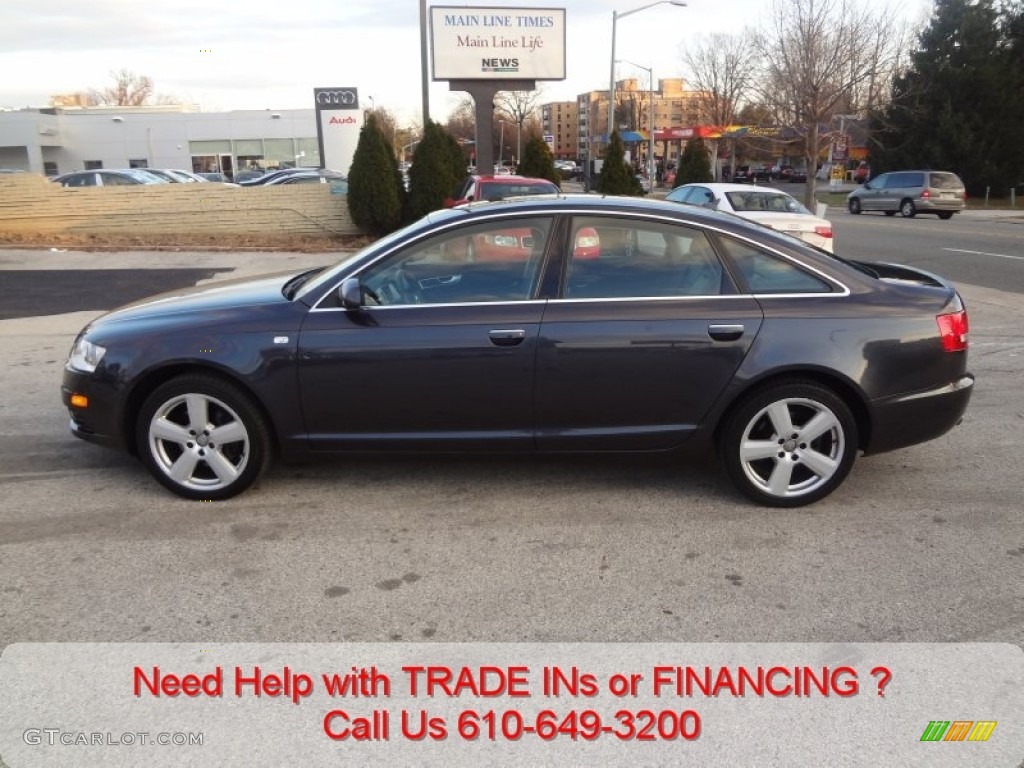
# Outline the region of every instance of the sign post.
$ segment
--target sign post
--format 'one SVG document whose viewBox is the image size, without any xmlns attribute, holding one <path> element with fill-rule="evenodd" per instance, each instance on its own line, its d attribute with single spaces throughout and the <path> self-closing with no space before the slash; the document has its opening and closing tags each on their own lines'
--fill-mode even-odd
<svg viewBox="0 0 1024 768">
<path fill-rule="evenodd" d="M 566 30 L 565 9 L 445 6 L 437 6 L 430 9 L 433 80 L 448 80 L 450 90 L 470 92 L 475 104 L 477 164 L 478 172 L 486 172 L 494 166 L 493 135 L 494 98 L 498 91 L 526 91 L 535 89 L 537 80 L 564 80 L 566 71 L 565 46 Z"/>
<path fill-rule="evenodd" d="M 837 186 L 846 180 L 846 169 L 848 157 L 849 136 L 843 132 L 834 137 L 831 158 L 830 186 Z"/>
</svg>

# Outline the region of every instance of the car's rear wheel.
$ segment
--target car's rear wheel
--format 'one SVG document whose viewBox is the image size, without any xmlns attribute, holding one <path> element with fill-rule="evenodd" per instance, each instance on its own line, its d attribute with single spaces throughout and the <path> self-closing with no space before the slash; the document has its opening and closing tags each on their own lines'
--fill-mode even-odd
<svg viewBox="0 0 1024 768">
<path fill-rule="evenodd" d="M 937 214 L 940 219 L 944 220 L 948 220 L 952 218 L 954 212 L 941 212 Z"/>
<path fill-rule="evenodd" d="M 900 212 L 903 217 L 908 218 L 913 218 L 916 214 L 916 208 L 912 200 L 906 199 L 900 204 Z"/>
<path fill-rule="evenodd" d="M 861 214 L 861 204 L 859 200 L 855 198 L 853 198 L 848 201 L 848 208 L 850 213 L 856 215 Z"/>
<path fill-rule="evenodd" d="M 214 376 L 195 374 L 175 378 L 157 388 L 143 403 L 136 426 L 136 442 L 139 456 L 157 480 L 176 494 L 193 500 L 223 500 L 238 494 L 252 485 L 268 466 L 271 450 L 269 431 L 262 413 L 247 395 L 237 387 Z"/>
<path fill-rule="evenodd" d="M 731 412 L 721 433 L 720 451 L 727 474 L 740 491 L 761 504 L 776 507 L 794 507 L 809 504 L 824 498 L 842 483 L 853 465 L 858 445 L 857 425 L 850 409 L 844 401 L 830 389 L 810 381 L 794 380 L 770 385 L 751 394 Z"/>
</svg>

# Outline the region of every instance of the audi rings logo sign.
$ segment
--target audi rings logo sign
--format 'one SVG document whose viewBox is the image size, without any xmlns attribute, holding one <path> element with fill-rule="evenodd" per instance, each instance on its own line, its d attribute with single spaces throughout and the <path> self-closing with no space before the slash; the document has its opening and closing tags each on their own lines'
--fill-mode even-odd
<svg viewBox="0 0 1024 768">
<path fill-rule="evenodd" d="M 356 88 L 318 88 L 314 90 L 314 97 L 317 110 L 332 109 L 358 109 L 358 97 Z"/>
</svg>

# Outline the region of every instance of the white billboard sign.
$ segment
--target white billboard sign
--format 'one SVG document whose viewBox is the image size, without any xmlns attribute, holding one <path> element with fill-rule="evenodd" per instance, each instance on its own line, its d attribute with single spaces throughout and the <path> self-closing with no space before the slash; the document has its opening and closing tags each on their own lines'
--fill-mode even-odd
<svg viewBox="0 0 1024 768">
<path fill-rule="evenodd" d="M 566 34 L 565 9 L 439 6 L 431 8 L 431 45 L 434 80 L 477 79 L 482 80 L 520 79 L 533 80 L 563 80 L 566 76 L 565 41 Z"/>
<path fill-rule="evenodd" d="M 338 171 L 347 175 L 355 152 L 363 122 L 363 113 L 359 107 L 357 89 L 346 87 L 314 88 L 314 99 L 316 111 L 319 145 L 322 167 Z"/>
</svg>

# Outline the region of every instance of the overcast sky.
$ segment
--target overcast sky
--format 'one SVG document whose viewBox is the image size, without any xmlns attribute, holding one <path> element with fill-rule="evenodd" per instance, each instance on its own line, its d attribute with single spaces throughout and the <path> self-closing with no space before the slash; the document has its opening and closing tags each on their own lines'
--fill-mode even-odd
<svg viewBox="0 0 1024 768">
<path fill-rule="evenodd" d="M 419 0 L 35 0 L 0 0 L 0 107 L 46 106 L 50 95 L 104 87 L 111 83 L 110 72 L 123 68 L 152 77 L 157 92 L 200 104 L 203 110 L 304 108 L 312 106 L 312 88 L 326 86 L 358 87 L 361 103 L 387 107 L 405 121 L 420 115 Z M 745 26 L 764 27 L 773 0 L 688 0 L 688 8 L 659 5 L 619 20 L 617 27 L 617 57 L 654 69 L 655 78 L 685 76 L 680 50 L 713 32 L 740 32 Z M 566 8 L 567 32 L 567 80 L 543 83 L 541 101 L 571 100 L 580 92 L 608 88 L 612 11 L 625 12 L 645 5 L 643 0 L 566 0 L 559 2 L 469 3 L 473 7 Z M 445 82 L 431 84 L 431 117 L 442 122 L 462 95 L 450 93 Z M 911 21 L 918 22 L 932 6 L 930 0 L 862 0 L 870 5 L 898 7 Z M 646 72 L 622 63 L 616 77 L 640 76 L 646 83 Z M 452 0 L 439 0 L 431 5 L 456 5 Z"/>
</svg>

